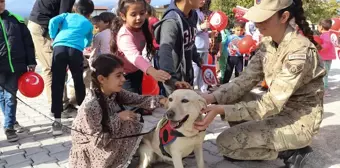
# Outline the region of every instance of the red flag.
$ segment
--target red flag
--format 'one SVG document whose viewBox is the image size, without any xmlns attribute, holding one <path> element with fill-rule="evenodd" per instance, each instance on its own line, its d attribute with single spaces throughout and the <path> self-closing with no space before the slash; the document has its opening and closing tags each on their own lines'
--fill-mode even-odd
<svg viewBox="0 0 340 168">
<path fill-rule="evenodd" d="M 216 66 L 215 65 L 203 64 L 202 67 L 202 75 L 204 82 L 208 85 L 216 85 L 218 84 L 217 81 Z"/>
</svg>

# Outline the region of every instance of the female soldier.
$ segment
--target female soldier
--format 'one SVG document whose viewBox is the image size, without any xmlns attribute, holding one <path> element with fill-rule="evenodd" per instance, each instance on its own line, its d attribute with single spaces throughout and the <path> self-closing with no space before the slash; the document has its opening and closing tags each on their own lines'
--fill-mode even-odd
<svg viewBox="0 0 340 168">
<path fill-rule="evenodd" d="M 318 132 L 322 118 L 323 110 L 323 96 L 324 92 L 322 79 L 326 72 L 321 66 L 313 35 L 305 18 L 301 0 L 256 0 L 254 5 L 245 16 L 245 18 L 256 23 L 258 29 L 265 36 L 245 72 L 240 76 L 230 83 L 223 85 L 216 91 L 211 94 L 201 95 L 210 103 L 216 103 L 221 104 L 211 106 L 204 110 L 207 115 L 203 121 L 196 123 L 196 128 L 203 131 L 212 122 L 216 115 L 220 114 L 222 119 L 230 122 L 247 120 L 248 121 L 224 131 L 217 139 L 217 144 L 222 154 L 228 158 L 240 160 L 273 160 L 278 158 L 283 159 L 288 168 L 297 168 L 304 165 L 305 159 L 312 151 L 309 145 L 314 135 Z M 264 79 L 268 82 L 269 90 L 259 99 L 249 96 L 253 87 Z M 304 35 L 300 34 L 294 28 L 295 24 L 301 29 Z M 223 104 L 234 104 L 232 105 L 221 105 Z"/>
</svg>

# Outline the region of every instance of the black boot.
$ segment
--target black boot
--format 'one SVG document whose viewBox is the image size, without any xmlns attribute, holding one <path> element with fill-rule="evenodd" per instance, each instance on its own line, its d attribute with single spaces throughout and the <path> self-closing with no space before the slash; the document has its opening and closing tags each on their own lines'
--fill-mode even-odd
<svg viewBox="0 0 340 168">
<path fill-rule="evenodd" d="M 293 150 L 291 150 L 280 152 L 278 157 L 281 159 L 283 159 L 286 166 L 286 168 L 303 168 L 303 167 L 305 164 L 307 158 L 311 153 L 313 151 L 311 147 L 309 146 L 299 149 Z"/>
<path fill-rule="evenodd" d="M 223 156 L 225 160 L 232 162 L 243 162 L 247 160 L 243 160 L 233 159 L 226 156 Z"/>
<path fill-rule="evenodd" d="M 223 155 L 224 159 L 231 162 L 241 162 L 248 161 L 257 162 L 261 162 L 264 160 L 241 160 L 230 158 L 226 156 Z"/>
<path fill-rule="evenodd" d="M 228 121 L 228 122 L 230 126 L 231 127 L 241 124 L 247 122 L 246 120 L 243 120 L 239 121 Z"/>
</svg>

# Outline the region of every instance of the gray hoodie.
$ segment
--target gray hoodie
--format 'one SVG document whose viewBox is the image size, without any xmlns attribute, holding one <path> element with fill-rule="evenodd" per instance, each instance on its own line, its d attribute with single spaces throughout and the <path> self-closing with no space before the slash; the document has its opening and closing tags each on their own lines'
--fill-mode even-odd
<svg viewBox="0 0 340 168">
<path fill-rule="evenodd" d="M 164 15 L 162 20 L 157 23 L 153 26 L 156 40 L 158 44 L 160 44 L 159 50 L 157 55 L 158 59 L 158 65 L 156 62 L 156 68 L 161 69 L 171 74 L 172 78 L 164 83 L 163 84 L 168 95 L 172 93 L 176 89 L 175 84 L 178 81 L 185 81 L 192 84 L 194 76 L 193 74 L 192 61 L 193 61 L 200 65 L 200 61 L 195 44 L 195 40 L 197 29 L 196 27 L 197 23 L 197 14 L 195 10 L 192 10 L 189 15 L 189 17 L 185 17 L 182 11 L 178 9 L 173 1 Z"/>
</svg>

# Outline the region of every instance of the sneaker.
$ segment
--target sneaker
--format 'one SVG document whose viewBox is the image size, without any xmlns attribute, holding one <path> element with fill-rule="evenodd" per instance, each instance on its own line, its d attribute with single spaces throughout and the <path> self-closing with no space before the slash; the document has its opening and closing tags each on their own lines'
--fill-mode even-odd
<svg viewBox="0 0 340 168">
<path fill-rule="evenodd" d="M 278 158 L 283 159 L 286 166 L 286 168 L 303 168 L 306 162 L 306 160 L 308 157 L 312 152 L 313 151 L 311 147 L 309 146 L 299 149 L 293 150 L 291 150 L 280 152 Z"/>
<path fill-rule="evenodd" d="M 14 129 L 5 129 L 5 132 L 7 139 L 8 142 L 15 142 L 19 140 L 19 138 L 17 134 L 16 135 L 16 130 Z"/>
<path fill-rule="evenodd" d="M 76 113 L 78 109 L 73 105 L 71 104 L 69 104 L 65 110 L 61 113 L 61 118 L 68 119 L 68 118 L 72 118 L 76 115 L 73 114 Z"/>
<path fill-rule="evenodd" d="M 63 133 L 62 128 L 62 124 L 57 122 L 54 122 L 52 125 L 52 134 L 55 136 L 64 134 Z"/>
<path fill-rule="evenodd" d="M 20 125 L 18 125 L 20 124 L 16 121 L 14 125 L 14 131 L 15 129 L 17 133 L 22 133 L 26 131 L 26 129 Z"/>
</svg>

